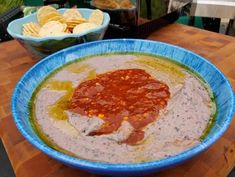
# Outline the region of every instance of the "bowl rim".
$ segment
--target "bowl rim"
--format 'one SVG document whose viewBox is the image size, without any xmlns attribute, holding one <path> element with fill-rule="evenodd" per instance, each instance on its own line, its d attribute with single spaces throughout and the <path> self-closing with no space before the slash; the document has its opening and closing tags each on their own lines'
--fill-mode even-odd
<svg viewBox="0 0 235 177">
<path fill-rule="evenodd" d="M 25 40 L 31 41 L 40 42 L 48 40 L 62 40 L 66 38 L 71 38 L 75 37 L 77 38 L 81 37 L 90 33 L 94 33 L 96 32 L 106 30 L 104 29 L 108 27 L 110 21 L 110 17 L 108 13 L 104 12 L 104 17 L 103 24 L 96 28 L 89 30 L 83 32 L 78 34 L 74 34 L 72 33 L 60 36 L 39 37 L 28 36 L 24 36 L 23 34 L 14 33 L 12 30 L 12 28 L 14 28 L 15 23 L 19 22 L 26 19 L 30 18 L 33 16 L 37 16 L 37 12 L 34 13 L 12 21 L 8 24 L 7 31 L 12 37 Z M 92 11 L 96 9 L 82 8 L 77 8 L 77 10 L 82 11 Z M 70 8 L 61 8 L 57 10 L 57 11 L 61 12 L 68 9 L 72 9 Z"/>
<path fill-rule="evenodd" d="M 166 43 L 157 41 L 146 40 L 136 39 L 112 39 L 108 40 L 96 41 L 73 46 L 59 51 L 53 54 L 48 56 L 31 67 L 22 77 L 18 82 L 14 91 L 11 102 L 11 107 L 12 113 L 15 123 L 17 127 L 20 131 L 23 136 L 35 147 L 51 157 L 60 161 L 67 164 L 72 165 L 72 166 L 89 170 L 101 170 L 111 172 L 136 172 L 141 171 L 161 169 L 175 165 L 187 160 L 200 153 L 208 148 L 220 138 L 228 128 L 232 120 L 235 107 L 235 96 L 231 85 L 227 79 L 221 71 L 214 65 L 209 61 L 197 54 L 181 47 Z M 150 43 L 151 45 L 158 44 L 168 46 L 173 48 L 179 50 L 189 53 L 198 57 L 213 68 L 217 72 L 221 75 L 225 82 L 229 90 L 230 96 L 231 94 L 230 108 L 226 116 L 226 120 L 224 124 L 220 126 L 220 129 L 208 139 L 204 139 L 201 143 L 177 155 L 158 160 L 147 162 L 136 163 L 122 164 L 114 164 L 110 163 L 98 162 L 78 158 L 67 155 L 53 149 L 39 141 L 37 141 L 33 138 L 24 130 L 24 126 L 22 126 L 19 115 L 16 113 L 17 107 L 17 98 L 22 86 L 25 79 L 30 76 L 34 69 L 42 65 L 55 56 L 61 54 L 65 54 L 65 51 L 73 51 L 71 50 L 87 47 L 89 48 L 90 45 L 94 45 L 102 43 L 108 44 L 113 42 L 123 43 L 127 42 Z"/>
</svg>

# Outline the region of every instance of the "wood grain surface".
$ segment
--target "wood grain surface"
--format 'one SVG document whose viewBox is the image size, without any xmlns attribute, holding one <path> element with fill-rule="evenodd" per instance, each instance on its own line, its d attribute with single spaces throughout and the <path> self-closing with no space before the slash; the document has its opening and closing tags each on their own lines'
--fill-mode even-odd
<svg viewBox="0 0 235 177">
<path fill-rule="evenodd" d="M 17 177 L 87 177 L 98 176 L 93 174 L 92 174 L 68 167 L 45 155 L 28 143 L 22 136 L 16 128 L 11 115 L 10 108 L 10 104 L 12 92 L 18 80 L 36 61 L 30 57 L 30 56 L 23 47 L 15 41 L 11 41 L 0 44 L 0 123 L 0 135 L 14 170 Z M 149 37 L 150 40 L 157 40 L 181 46 L 205 57 L 218 67 L 228 78 L 235 89 L 235 38 L 197 29 L 190 27 L 176 24 L 172 24 L 157 31 L 150 36 Z M 161 177 L 165 176 L 174 177 L 226 177 L 235 164 L 235 120 L 233 120 L 232 124 L 223 136 L 213 145 L 209 149 L 179 166 L 151 175 L 151 177 Z"/>
</svg>

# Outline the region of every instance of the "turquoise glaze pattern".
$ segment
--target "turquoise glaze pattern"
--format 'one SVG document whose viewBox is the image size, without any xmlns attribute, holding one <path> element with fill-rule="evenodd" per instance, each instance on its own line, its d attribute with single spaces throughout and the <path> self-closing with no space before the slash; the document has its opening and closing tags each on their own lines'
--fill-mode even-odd
<svg viewBox="0 0 235 177">
<path fill-rule="evenodd" d="M 57 51 L 67 47 L 86 42 L 87 42 L 104 39 L 103 38 L 109 23 L 110 19 L 108 13 L 104 13 L 104 17 L 103 24 L 99 27 L 95 29 L 89 30 L 85 32 L 78 34 L 70 34 L 62 36 L 43 37 L 41 38 L 36 37 L 24 36 L 22 34 L 22 25 L 26 23 L 33 22 L 37 22 L 37 19 L 36 14 L 33 14 L 13 21 L 9 24 L 7 30 L 10 35 L 19 41 L 33 56 L 35 58 L 39 59 L 44 57 Z M 80 8 L 78 9 L 84 18 L 88 19 L 93 10 L 91 9 Z M 65 7 L 64 9 L 59 9 L 58 11 L 62 14 L 66 11 Z"/>
<path fill-rule="evenodd" d="M 12 99 L 12 112 L 16 125 L 22 134 L 30 143 L 43 152 L 67 165 L 71 166 L 99 174 L 119 176 L 123 175 L 128 176 L 148 174 L 154 172 L 176 165 L 198 154 L 208 148 L 217 140 L 218 140 L 227 129 L 231 122 L 233 115 L 235 104 L 234 94 L 230 84 L 224 75 L 212 64 L 200 56 L 192 52 L 179 47 L 164 43 L 144 40 L 124 39 L 118 39 L 116 40 L 106 40 L 87 43 L 64 49 L 47 57 L 32 67 L 20 80 L 15 89 Z M 110 164 L 94 162 L 73 157 L 59 152 L 47 146 L 34 132 L 29 121 L 29 111 L 28 104 L 33 92 L 40 82 L 54 70 L 73 60 L 87 56 L 101 54 L 110 53 L 113 52 L 135 52 L 158 55 L 165 57 L 170 58 L 188 66 L 201 75 L 209 84 L 215 95 L 217 104 L 218 112 L 215 123 L 208 135 L 201 143 L 193 148 L 178 155 L 155 161 L 142 163 L 128 164 Z"/>
</svg>

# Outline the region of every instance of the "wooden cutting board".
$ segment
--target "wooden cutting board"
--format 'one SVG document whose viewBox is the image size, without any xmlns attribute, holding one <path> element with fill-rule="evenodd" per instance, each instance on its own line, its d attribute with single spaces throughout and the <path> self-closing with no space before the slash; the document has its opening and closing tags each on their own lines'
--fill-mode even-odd
<svg viewBox="0 0 235 177">
<path fill-rule="evenodd" d="M 0 73 L 0 135 L 14 170 L 17 177 L 86 177 L 97 176 L 86 172 L 68 167 L 45 155 L 29 144 L 22 136 L 16 128 L 10 112 L 10 102 L 12 91 L 15 86 L 17 81 L 30 66 L 37 62 L 31 58 L 24 48 L 19 45 L 16 41 L 11 41 L 0 44 L 0 64 L 1 68 Z M 162 41 L 184 47 L 197 53 L 207 58 L 219 68 L 229 79 L 235 89 L 235 38 L 201 30 L 186 26 L 176 24 L 172 24 L 157 31 L 150 36 L 149 39 Z M 168 176 L 171 177 L 226 177 L 235 164 L 235 120 L 233 120 L 232 124 L 223 136 L 213 145 L 209 149 L 179 166 L 151 175 L 149 176 L 156 177 Z"/>
</svg>

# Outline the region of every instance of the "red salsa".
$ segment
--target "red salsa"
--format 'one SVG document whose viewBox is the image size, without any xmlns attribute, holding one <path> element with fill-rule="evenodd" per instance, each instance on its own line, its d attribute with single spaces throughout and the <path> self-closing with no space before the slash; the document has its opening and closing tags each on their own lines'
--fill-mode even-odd
<svg viewBox="0 0 235 177">
<path fill-rule="evenodd" d="M 79 114 L 88 116 L 90 118 L 96 116 L 105 121 L 101 128 L 89 134 L 92 135 L 98 135 L 109 134 L 117 130 L 121 125 L 124 120 L 128 121 L 134 129 L 133 131 L 127 139 L 119 143 L 124 143 L 133 145 L 140 141 L 144 138 L 144 133 L 143 128 L 157 119 L 160 110 L 166 107 L 170 95 L 169 88 L 166 84 L 153 78 L 142 69 L 122 69 L 97 75 L 96 78 L 82 82 L 74 91 L 70 104 L 70 110 Z"/>
</svg>

